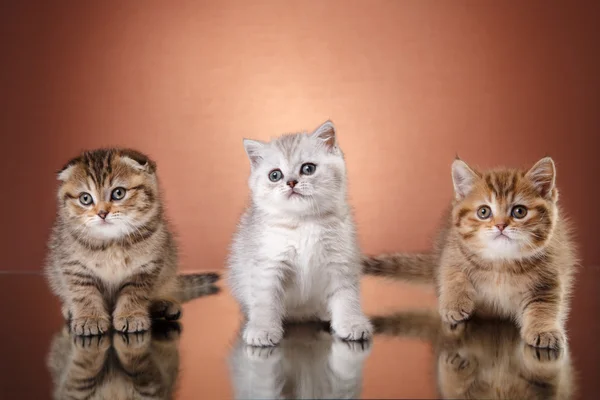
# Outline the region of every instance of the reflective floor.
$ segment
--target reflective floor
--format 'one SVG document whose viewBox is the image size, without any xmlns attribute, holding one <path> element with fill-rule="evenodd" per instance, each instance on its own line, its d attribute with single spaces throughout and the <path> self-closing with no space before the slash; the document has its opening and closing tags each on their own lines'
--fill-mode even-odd
<svg viewBox="0 0 600 400">
<path fill-rule="evenodd" d="M 70 336 L 61 320 L 58 302 L 51 296 L 41 275 L 0 274 L 0 299 L 5 307 L 0 345 L 0 399 L 92 398 L 116 399 L 143 398 L 209 399 L 232 398 L 475 398 L 542 399 L 559 398 L 592 399 L 600 392 L 600 268 L 583 268 L 579 275 L 569 323 L 569 349 L 561 352 L 533 349 L 523 344 L 515 327 L 509 322 L 474 320 L 453 330 L 440 325 L 434 313 L 435 299 L 431 288 L 367 278 L 363 284 L 364 307 L 380 333 L 369 343 L 348 343 L 331 336 L 328 326 L 318 323 L 286 326 L 286 336 L 280 345 L 271 349 L 246 347 L 239 339 L 240 323 L 237 307 L 225 288 L 220 294 L 195 300 L 185 305 L 181 323 L 155 323 L 152 332 L 125 336 L 117 334 L 85 339 Z"/>
</svg>

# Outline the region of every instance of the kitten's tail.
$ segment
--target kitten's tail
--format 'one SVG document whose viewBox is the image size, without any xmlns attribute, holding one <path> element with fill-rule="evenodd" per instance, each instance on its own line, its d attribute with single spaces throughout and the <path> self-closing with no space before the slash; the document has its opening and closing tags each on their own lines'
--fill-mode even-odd
<svg viewBox="0 0 600 400">
<path fill-rule="evenodd" d="M 186 274 L 178 275 L 179 286 L 180 290 L 179 297 L 181 302 L 186 302 L 195 298 L 218 293 L 220 289 L 217 286 L 213 285 L 220 277 L 220 275 L 216 273 L 199 273 L 195 274 Z"/>
<path fill-rule="evenodd" d="M 432 254 L 407 254 L 398 253 L 394 254 L 385 254 L 378 256 L 362 256 L 363 273 L 369 275 L 381 276 L 420 282 L 425 283 L 430 283 L 434 281 L 435 260 Z"/>
</svg>

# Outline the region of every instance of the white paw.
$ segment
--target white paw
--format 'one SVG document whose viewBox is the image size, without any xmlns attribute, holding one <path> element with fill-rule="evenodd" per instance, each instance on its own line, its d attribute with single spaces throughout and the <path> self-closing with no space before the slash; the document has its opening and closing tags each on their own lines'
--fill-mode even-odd
<svg viewBox="0 0 600 400">
<path fill-rule="evenodd" d="M 371 338 L 373 330 L 372 325 L 366 317 L 361 315 L 361 316 L 350 317 L 332 324 L 332 327 L 335 333 L 341 338 L 345 340 L 366 340 Z"/>
<path fill-rule="evenodd" d="M 246 327 L 243 334 L 243 338 L 246 343 L 251 346 L 275 346 L 280 342 L 283 336 L 283 328 L 279 325 L 260 325 L 255 323 L 249 322 Z"/>
</svg>

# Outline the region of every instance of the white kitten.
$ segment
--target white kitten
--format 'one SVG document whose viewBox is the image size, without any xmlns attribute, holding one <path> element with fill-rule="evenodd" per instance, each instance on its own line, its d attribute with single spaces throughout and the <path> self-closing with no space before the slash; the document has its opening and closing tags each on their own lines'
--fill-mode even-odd
<svg viewBox="0 0 600 400">
<path fill-rule="evenodd" d="M 360 251 L 356 241 L 354 224 L 346 196 L 346 172 L 343 154 L 337 144 L 334 125 L 327 121 L 313 133 L 284 135 L 267 143 L 244 139 L 244 145 L 251 162 L 251 174 L 249 180 L 251 199 L 250 205 L 242 217 L 233 241 L 229 263 L 230 271 L 229 278 L 232 291 L 248 320 L 242 337 L 249 345 L 266 346 L 275 345 L 282 339 L 282 320 L 299 320 L 318 319 L 330 321 L 333 329 L 342 339 L 359 340 L 369 338 L 373 329 L 361 310 L 359 297 Z"/>
</svg>

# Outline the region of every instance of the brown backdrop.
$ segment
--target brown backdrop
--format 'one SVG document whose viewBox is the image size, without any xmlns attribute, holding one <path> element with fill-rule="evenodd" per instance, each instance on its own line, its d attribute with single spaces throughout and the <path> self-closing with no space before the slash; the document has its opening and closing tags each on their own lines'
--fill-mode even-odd
<svg viewBox="0 0 600 400">
<path fill-rule="evenodd" d="M 597 28 L 598 8 L 542 2 L 497 3 L 488 2 L 330 1 L 149 2 L 54 2 L 1 5 L 0 10 L 1 73 L 0 78 L 1 179 L 0 270 L 40 270 L 54 211 L 55 170 L 82 149 L 111 145 L 133 146 L 157 159 L 171 219 L 180 237 L 185 270 L 222 267 L 232 231 L 246 201 L 248 165 L 242 146 L 242 137 L 265 138 L 288 131 L 311 129 L 329 117 L 337 124 L 349 171 L 351 203 L 355 206 L 361 242 L 366 251 L 426 249 L 451 194 L 450 164 L 456 153 L 469 162 L 487 167 L 502 164 L 527 166 L 548 153 L 556 159 L 563 204 L 575 223 L 586 265 L 599 265 L 600 251 L 597 245 L 598 211 L 600 67 Z"/>
</svg>

